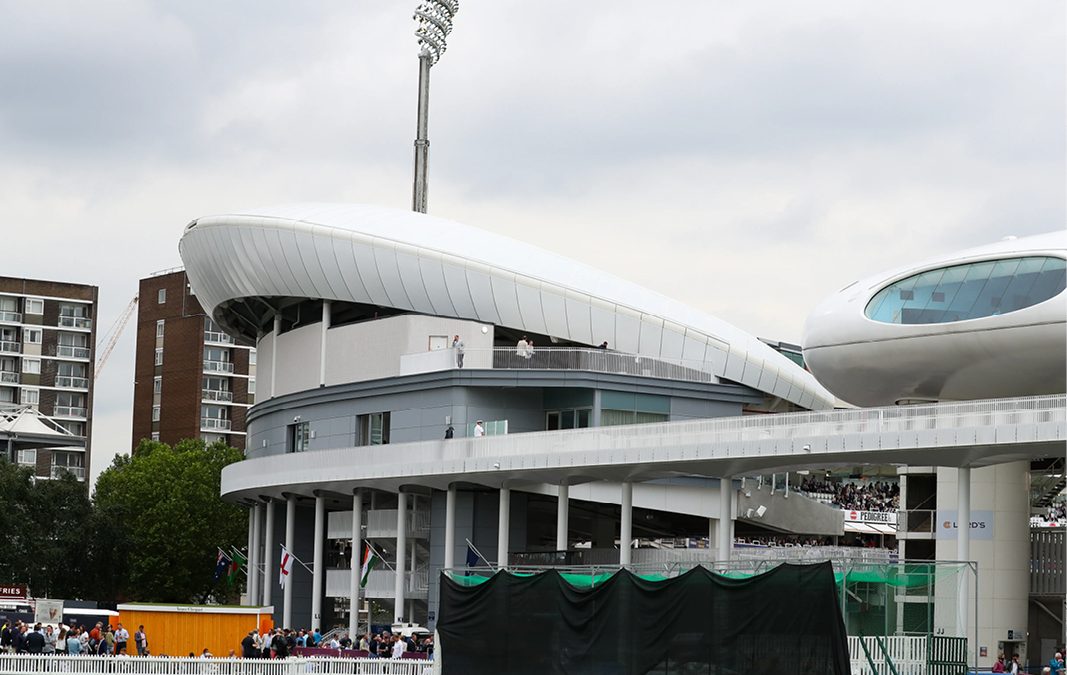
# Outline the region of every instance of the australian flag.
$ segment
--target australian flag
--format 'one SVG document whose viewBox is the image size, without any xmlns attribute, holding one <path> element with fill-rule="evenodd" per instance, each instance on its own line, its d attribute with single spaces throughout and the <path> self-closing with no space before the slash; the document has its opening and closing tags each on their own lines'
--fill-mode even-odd
<svg viewBox="0 0 1067 675">
<path fill-rule="evenodd" d="M 226 574 L 232 562 L 231 558 L 219 548 L 217 556 L 214 576 L 214 581 L 217 582 L 221 579 L 224 574 Z"/>
</svg>

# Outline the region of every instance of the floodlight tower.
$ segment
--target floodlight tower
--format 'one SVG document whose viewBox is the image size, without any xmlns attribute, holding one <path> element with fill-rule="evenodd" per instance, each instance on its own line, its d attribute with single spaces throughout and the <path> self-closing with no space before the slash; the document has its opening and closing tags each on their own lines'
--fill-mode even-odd
<svg viewBox="0 0 1067 675">
<path fill-rule="evenodd" d="M 417 23 L 416 35 L 420 49 L 419 58 L 420 63 L 418 104 L 417 137 L 415 141 L 415 161 L 413 199 L 413 210 L 422 213 L 427 212 L 427 166 L 429 142 L 427 136 L 429 83 L 430 67 L 436 64 L 446 50 L 446 39 L 452 29 L 452 22 L 459 9 L 459 0 L 428 0 L 418 5 L 413 17 Z"/>
</svg>

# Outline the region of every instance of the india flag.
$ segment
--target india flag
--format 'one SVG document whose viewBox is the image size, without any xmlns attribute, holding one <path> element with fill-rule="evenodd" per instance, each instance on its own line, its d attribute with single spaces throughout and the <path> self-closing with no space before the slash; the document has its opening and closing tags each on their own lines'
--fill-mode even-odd
<svg viewBox="0 0 1067 675">
<path fill-rule="evenodd" d="M 368 544 L 365 548 L 362 562 L 360 586 L 361 588 L 366 586 L 371 570 L 375 567 L 380 560 L 380 558 Z"/>
</svg>

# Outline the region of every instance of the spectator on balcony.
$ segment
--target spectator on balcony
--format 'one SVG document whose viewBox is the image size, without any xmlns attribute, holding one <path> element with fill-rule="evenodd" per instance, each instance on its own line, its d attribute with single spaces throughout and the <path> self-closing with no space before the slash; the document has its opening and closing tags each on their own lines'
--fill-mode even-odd
<svg viewBox="0 0 1067 675">
<path fill-rule="evenodd" d="M 597 349 L 606 350 L 608 349 L 608 341 L 604 340 L 601 344 L 596 347 Z"/>
<path fill-rule="evenodd" d="M 458 334 L 454 336 L 452 347 L 455 351 L 457 367 L 461 369 L 463 368 L 465 345 Z"/>
<path fill-rule="evenodd" d="M 473 432 L 473 437 L 478 438 L 485 436 L 485 429 L 482 420 L 477 420 Z"/>
<path fill-rule="evenodd" d="M 444 437 L 446 440 L 454 438 L 454 428 L 452 425 L 448 425 L 445 431 Z"/>
<path fill-rule="evenodd" d="M 529 343 L 526 336 L 524 334 L 519 340 L 516 345 L 515 354 L 516 367 L 519 367 L 525 364 L 527 359 L 527 352 L 529 347 Z"/>
</svg>

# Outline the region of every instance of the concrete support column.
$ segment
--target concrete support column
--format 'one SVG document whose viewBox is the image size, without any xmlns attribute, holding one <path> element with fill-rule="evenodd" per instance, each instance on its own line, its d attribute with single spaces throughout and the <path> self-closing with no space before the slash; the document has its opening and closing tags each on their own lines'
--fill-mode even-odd
<svg viewBox="0 0 1067 675">
<path fill-rule="evenodd" d="M 331 301 L 323 301 L 322 311 L 321 330 L 320 358 L 319 381 L 319 386 L 325 386 L 326 378 L 327 331 L 330 327 L 331 321 Z"/>
<path fill-rule="evenodd" d="M 498 532 L 498 542 L 497 565 L 501 568 L 506 567 L 509 549 L 510 523 L 510 488 L 502 486 L 499 493 Z"/>
<path fill-rule="evenodd" d="M 286 504 L 285 545 L 291 556 L 294 550 L 295 542 L 296 497 L 292 495 L 286 495 Z M 292 598 L 295 574 L 299 565 L 294 562 L 283 593 L 283 628 L 292 628 L 293 624 L 292 615 Z"/>
<path fill-rule="evenodd" d="M 397 522 L 396 555 L 394 597 L 394 623 L 400 623 L 403 618 L 405 594 L 407 534 L 407 494 L 401 491 L 398 495 Z"/>
<path fill-rule="evenodd" d="M 325 572 L 324 548 L 325 528 L 325 498 L 320 494 L 315 495 L 314 542 L 313 584 L 312 595 L 312 629 L 321 629 L 321 610 Z"/>
<path fill-rule="evenodd" d="M 957 499 L 958 503 L 957 526 L 957 547 L 956 558 L 960 561 L 970 560 L 971 485 L 971 469 L 967 467 L 960 467 L 957 471 Z M 957 576 L 960 580 L 958 591 L 957 625 L 959 626 L 960 636 L 967 636 L 968 616 L 968 587 L 969 575 L 961 574 Z"/>
<path fill-rule="evenodd" d="M 272 602 L 273 554 L 275 542 L 274 537 L 275 518 L 274 513 L 274 501 L 268 498 L 264 506 L 265 510 L 265 523 L 263 553 L 264 565 L 263 584 L 261 592 L 263 606 L 270 606 Z"/>
<path fill-rule="evenodd" d="M 358 645 L 357 636 L 360 580 L 362 561 L 361 555 L 362 551 L 362 514 L 363 488 L 355 488 L 353 496 L 352 523 L 351 536 L 351 561 L 349 599 L 349 637 Z"/>
<path fill-rule="evenodd" d="M 445 545 L 444 558 L 444 568 L 449 570 L 455 568 L 455 537 L 456 515 L 456 503 L 457 493 L 455 484 L 449 484 L 446 494 L 444 547 Z"/>
<path fill-rule="evenodd" d="M 279 342 L 279 337 L 281 326 L 281 318 L 280 314 L 276 314 L 274 318 L 273 327 L 273 346 L 271 351 L 270 374 L 270 386 L 269 397 L 272 398 L 275 396 L 276 388 L 277 357 Z"/>
<path fill-rule="evenodd" d="M 720 484 L 719 488 L 720 494 L 718 538 L 718 562 L 727 562 L 731 559 L 733 526 L 732 517 L 732 477 L 725 476 L 720 478 Z"/>
<path fill-rule="evenodd" d="M 621 501 L 620 540 L 620 565 L 627 566 L 631 564 L 631 558 L 632 550 L 631 546 L 632 536 L 632 510 L 633 486 L 632 482 L 622 482 Z"/>
<path fill-rule="evenodd" d="M 246 593 L 248 598 L 247 603 L 253 604 L 252 585 L 252 577 L 251 570 L 252 552 L 254 548 L 255 524 L 254 520 L 255 514 L 255 508 L 251 504 L 248 509 L 248 529 L 246 550 L 247 554 L 246 579 Z"/>
<path fill-rule="evenodd" d="M 248 590 L 249 602 L 253 605 L 258 604 L 260 599 L 260 578 L 259 574 L 261 562 L 261 544 L 262 514 L 263 506 L 257 502 L 253 507 L 253 530 L 252 545 L 249 551 L 248 568 Z"/>
<path fill-rule="evenodd" d="M 593 405 L 591 413 L 590 426 L 593 427 L 600 427 L 602 424 L 602 391 L 598 388 L 593 390 Z"/>
<path fill-rule="evenodd" d="M 565 484 L 558 485 L 557 516 L 556 551 L 567 551 L 569 540 L 569 485 Z"/>
</svg>

